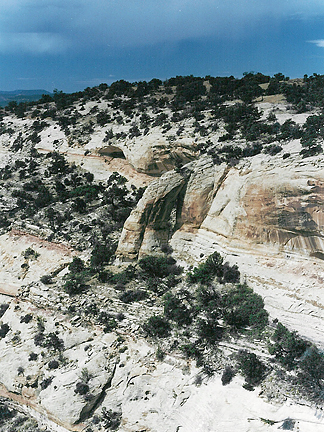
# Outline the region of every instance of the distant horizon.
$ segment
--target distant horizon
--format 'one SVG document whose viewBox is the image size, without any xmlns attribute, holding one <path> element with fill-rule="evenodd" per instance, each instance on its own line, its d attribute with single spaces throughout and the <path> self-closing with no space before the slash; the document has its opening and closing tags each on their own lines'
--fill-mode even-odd
<svg viewBox="0 0 324 432">
<path fill-rule="evenodd" d="M 45 92 L 49 94 L 54 94 L 55 90 L 64 92 L 65 93 L 76 93 L 84 90 L 88 87 L 96 87 L 102 84 L 106 84 L 109 86 L 113 83 L 120 80 L 124 80 L 132 83 L 141 82 L 145 81 L 148 82 L 154 79 L 159 79 L 163 82 L 167 81 L 168 79 L 176 77 L 177 75 L 172 75 L 166 78 L 162 79 L 158 77 L 154 76 L 151 78 L 142 79 L 134 80 L 128 80 L 124 78 L 113 80 L 109 82 L 101 82 L 97 84 L 81 88 L 71 91 L 65 91 L 59 88 L 55 88 L 51 90 L 40 88 L 22 88 L 10 90 L 4 90 L 0 89 L 0 94 L 12 94 L 16 92 Z M 225 77 L 234 76 L 235 79 L 241 79 L 244 75 L 245 72 L 252 73 L 260 73 L 265 76 L 270 76 L 271 78 L 274 74 L 270 74 L 264 73 L 260 71 L 244 71 L 240 76 L 236 76 L 231 74 L 225 75 L 213 75 L 207 74 L 202 76 L 200 75 L 189 74 L 183 75 L 178 75 L 179 76 L 192 76 L 200 78 L 204 78 L 208 76 L 215 77 Z M 295 77 L 283 74 L 290 79 L 303 79 L 305 74 L 301 76 L 297 76 Z M 311 74 L 307 74 L 305 75 L 310 76 L 318 72 L 314 72 Z M 280 70 L 274 73 L 282 73 Z"/>
</svg>

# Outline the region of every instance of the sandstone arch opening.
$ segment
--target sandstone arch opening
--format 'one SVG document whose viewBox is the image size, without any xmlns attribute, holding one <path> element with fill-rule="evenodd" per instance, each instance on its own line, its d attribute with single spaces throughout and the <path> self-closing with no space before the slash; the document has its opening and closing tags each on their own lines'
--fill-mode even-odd
<svg viewBox="0 0 324 432">
<path fill-rule="evenodd" d="M 114 158 L 122 159 L 126 160 L 125 154 L 124 153 L 122 149 L 116 146 L 110 145 L 99 150 L 99 154 L 103 156 L 106 156 Z"/>
</svg>

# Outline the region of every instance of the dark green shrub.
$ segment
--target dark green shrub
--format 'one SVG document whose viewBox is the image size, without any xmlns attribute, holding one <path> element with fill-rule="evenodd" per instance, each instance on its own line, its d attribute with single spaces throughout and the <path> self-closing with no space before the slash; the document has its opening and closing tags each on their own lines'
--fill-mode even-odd
<svg viewBox="0 0 324 432">
<path fill-rule="evenodd" d="M 78 257 L 73 257 L 73 258 L 72 262 L 68 265 L 68 268 L 71 273 L 79 273 L 85 270 L 85 264 L 83 260 Z"/>
<path fill-rule="evenodd" d="M 81 185 L 77 187 L 69 192 L 69 197 L 74 198 L 79 197 L 83 197 L 86 203 L 90 202 L 94 200 L 98 199 L 98 195 L 101 189 L 99 185 L 89 184 L 91 185 Z"/>
<path fill-rule="evenodd" d="M 245 157 L 249 157 L 254 156 L 261 153 L 263 146 L 261 143 L 254 143 L 251 145 L 249 145 L 243 149 L 242 156 Z"/>
<path fill-rule="evenodd" d="M 212 344 L 216 342 L 221 340 L 224 332 L 224 328 L 219 325 L 218 321 L 211 319 L 203 320 L 205 319 L 199 319 L 197 323 L 197 327 L 198 335 L 202 340 L 206 340 L 207 342 Z"/>
<path fill-rule="evenodd" d="M 313 145 L 303 149 L 300 151 L 300 155 L 304 158 L 308 157 L 315 156 L 322 153 L 323 151 L 323 149 L 321 145 L 319 144 L 315 145 L 315 144 Z"/>
<path fill-rule="evenodd" d="M 190 344 L 185 344 L 180 347 L 181 351 L 184 353 L 187 358 L 193 358 L 197 360 L 200 360 L 202 357 L 202 353 L 197 344 L 193 343 L 188 343 Z"/>
<path fill-rule="evenodd" d="M 163 282 L 164 282 L 169 289 L 173 288 L 181 282 L 181 279 L 177 278 L 176 275 L 172 274 L 170 274 L 165 278 Z"/>
<path fill-rule="evenodd" d="M 159 361 L 163 361 L 163 360 L 165 357 L 165 353 L 163 349 L 159 346 L 157 349 L 156 353 L 156 357 Z"/>
<path fill-rule="evenodd" d="M 242 328 L 247 326 L 251 326 L 262 330 L 268 324 L 268 314 L 264 307 L 264 303 L 262 297 L 255 293 L 245 284 L 241 285 L 238 285 L 233 289 L 223 295 L 222 300 L 223 313 L 224 321 L 228 324 L 236 328 Z"/>
<path fill-rule="evenodd" d="M 142 290 L 128 290 L 124 292 L 119 296 L 119 299 L 125 303 L 131 303 L 136 301 L 140 301 L 147 298 L 147 292 Z"/>
<path fill-rule="evenodd" d="M 230 383 L 235 375 L 235 372 L 232 367 L 228 366 L 226 366 L 222 374 L 221 381 L 223 386 L 224 386 Z"/>
<path fill-rule="evenodd" d="M 264 153 L 269 154 L 269 155 L 273 156 L 282 151 L 282 147 L 279 145 L 273 144 L 271 144 L 267 146 L 263 149 Z"/>
<path fill-rule="evenodd" d="M 42 346 L 45 338 L 45 336 L 43 332 L 38 332 L 34 337 L 34 342 L 35 346 Z"/>
<path fill-rule="evenodd" d="M 113 242 L 109 239 L 107 239 L 105 243 L 100 243 L 96 245 L 93 249 L 90 260 L 91 266 L 92 267 L 96 269 L 101 268 L 104 264 L 108 263 L 114 254 L 116 250 L 117 246 L 117 244 Z"/>
<path fill-rule="evenodd" d="M 7 323 L 3 323 L 2 325 L 1 323 L 0 330 L 0 337 L 1 339 L 5 337 L 10 330 L 10 328 L 8 324 Z"/>
<path fill-rule="evenodd" d="M 104 408 L 102 408 L 102 420 L 105 430 L 115 430 L 120 426 L 122 414 L 119 412 L 115 412 L 111 410 L 107 410 Z"/>
<path fill-rule="evenodd" d="M 6 303 L 0 305 L 0 318 L 4 315 L 9 306 L 9 304 L 4 304 Z"/>
<path fill-rule="evenodd" d="M 22 254 L 22 256 L 26 259 L 37 259 L 40 255 L 39 253 L 32 249 L 33 248 L 28 247 Z"/>
<path fill-rule="evenodd" d="M 125 315 L 121 312 L 119 312 L 118 314 L 117 312 L 116 319 L 121 322 L 122 321 L 125 319 Z"/>
<path fill-rule="evenodd" d="M 182 272 L 182 268 L 175 265 L 176 261 L 172 257 L 168 256 L 167 257 L 161 256 L 146 256 L 139 260 L 139 265 L 144 275 L 151 277 L 158 277 L 162 278 L 168 276 L 169 274 L 173 274 L 177 275 Z"/>
<path fill-rule="evenodd" d="M 281 428 L 283 430 L 293 431 L 294 430 L 296 421 L 292 419 L 288 418 L 284 420 L 282 425 Z"/>
<path fill-rule="evenodd" d="M 324 354 L 319 352 L 316 346 L 312 346 L 307 349 L 303 355 L 301 361 L 300 359 L 299 365 L 306 378 L 316 381 L 314 382 L 321 387 L 321 382 L 324 378 Z"/>
<path fill-rule="evenodd" d="M 167 293 L 164 297 L 164 313 L 165 317 L 174 321 L 180 326 L 189 325 L 192 321 L 191 313 L 187 306 L 178 298 L 170 293 Z"/>
<path fill-rule="evenodd" d="M 40 279 L 40 280 L 43 284 L 48 285 L 52 283 L 53 281 L 52 282 L 52 277 L 49 275 L 43 275 Z"/>
<path fill-rule="evenodd" d="M 88 387 L 90 386 L 82 381 L 81 381 L 77 383 L 76 382 L 76 387 L 74 391 L 75 393 L 80 395 L 84 395 L 88 393 L 90 388 Z"/>
<path fill-rule="evenodd" d="M 73 207 L 73 210 L 79 213 L 85 213 L 87 209 L 87 206 L 85 201 L 84 200 L 84 199 L 77 197 L 73 202 L 72 209 Z"/>
<path fill-rule="evenodd" d="M 215 290 L 213 286 L 199 286 L 196 292 L 196 295 L 198 311 L 203 310 L 215 317 L 220 316 L 221 297 L 220 293 Z"/>
<path fill-rule="evenodd" d="M 96 119 L 99 126 L 104 127 L 110 120 L 110 115 L 105 111 L 101 111 L 97 114 Z"/>
<path fill-rule="evenodd" d="M 66 292 L 70 295 L 74 295 L 79 294 L 86 290 L 89 287 L 86 283 L 86 276 L 82 273 L 76 274 L 72 274 L 72 273 L 67 276 L 67 279 L 63 287 L 65 291 Z"/>
<path fill-rule="evenodd" d="M 318 380 L 324 379 L 324 354 L 319 352 L 316 346 L 312 346 L 307 349 L 302 358 L 300 362 L 300 366 L 303 371 L 310 375 L 313 379 Z"/>
<path fill-rule="evenodd" d="M 9 227 L 11 223 L 10 222 L 4 215 L 0 214 L 0 228 L 5 228 Z M 18 199 L 17 202 L 18 204 Z"/>
<path fill-rule="evenodd" d="M 3 421 L 11 418 L 15 416 L 17 412 L 17 411 L 14 410 L 10 408 L 4 403 L 2 403 L 4 402 L 0 403 L 0 421 L 2 425 L 3 423 Z"/>
<path fill-rule="evenodd" d="M 245 350 L 242 350 L 238 352 L 237 358 L 238 362 L 238 366 L 247 383 L 253 385 L 251 386 L 258 385 L 264 379 L 267 371 L 267 367 L 262 363 L 254 353 L 249 352 Z"/>
<path fill-rule="evenodd" d="M 109 280 L 110 282 L 113 276 L 113 273 L 110 271 L 103 270 L 98 273 L 98 280 L 103 283 L 107 283 Z"/>
<path fill-rule="evenodd" d="M 56 334 L 56 333 L 51 332 L 45 336 L 42 345 L 44 347 L 46 347 L 55 351 L 60 351 L 64 350 L 64 344 L 63 340 L 59 338 Z"/>
<path fill-rule="evenodd" d="M 170 333 L 171 328 L 169 323 L 167 319 L 163 317 L 155 315 L 154 315 L 148 319 L 144 324 L 143 327 L 146 332 L 151 336 L 156 337 L 167 337 Z"/>
<path fill-rule="evenodd" d="M 97 319 L 98 323 L 103 325 L 104 326 L 103 330 L 105 334 L 106 333 L 110 332 L 116 328 L 117 326 L 118 325 L 114 316 L 110 314 L 105 311 L 101 311 L 98 316 Z"/>
<path fill-rule="evenodd" d="M 303 355 L 309 346 L 309 343 L 299 337 L 296 332 L 291 332 L 283 325 L 279 322 L 275 331 L 272 338 L 273 338 L 274 343 L 270 344 L 268 348 L 270 354 L 275 356 L 278 361 L 289 370 L 295 368 L 297 364 L 297 360 Z M 307 360 L 304 364 L 307 370 Z"/>
<path fill-rule="evenodd" d="M 218 252 L 214 252 L 213 254 L 209 256 L 205 262 L 200 264 L 196 267 L 188 275 L 188 283 L 197 283 L 199 282 L 203 284 L 208 284 L 216 276 L 221 277 L 223 274 L 223 259 Z"/>
<path fill-rule="evenodd" d="M 32 320 L 33 316 L 32 314 L 26 314 L 26 315 L 21 317 L 20 322 L 21 323 L 25 323 L 27 324 Z"/>
<path fill-rule="evenodd" d="M 238 283 L 240 280 L 240 272 L 237 265 L 230 266 L 229 263 L 226 262 L 223 266 L 223 273 L 220 282 L 223 283 Z"/>
<path fill-rule="evenodd" d="M 52 383 L 53 379 L 53 377 L 49 377 L 45 379 L 40 383 L 40 385 L 41 389 L 44 390 Z"/>
<path fill-rule="evenodd" d="M 51 360 L 50 362 L 49 360 L 48 367 L 50 369 L 57 369 L 59 366 L 59 362 L 56 360 Z"/>
<path fill-rule="evenodd" d="M 33 361 L 37 360 L 38 356 L 38 354 L 33 352 L 31 354 L 30 352 L 29 359 L 27 360 L 31 361 Z"/>
<path fill-rule="evenodd" d="M 167 289 L 167 288 L 164 284 L 162 279 L 157 277 L 147 277 L 145 281 L 145 282 L 147 289 L 159 295 L 164 294 Z"/>
<path fill-rule="evenodd" d="M 121 284 L 125 285 L 129 283 L 136 275 L 137 274 L 135 266 L 130 265 L 126 268 L 122 272 L 111 275 L 110 281 L 115 284 Z"/>
</svg>

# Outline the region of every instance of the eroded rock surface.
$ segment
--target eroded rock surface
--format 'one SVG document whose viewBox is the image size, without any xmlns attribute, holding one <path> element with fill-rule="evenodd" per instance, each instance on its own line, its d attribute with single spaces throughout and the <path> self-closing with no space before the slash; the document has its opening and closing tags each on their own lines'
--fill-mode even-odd
<svg viewBox="0 0 324 432">
<path fill-rule="evenodd" d="M 291 328 L 297 330 L 304 336 L 324 346 L 321 329 L 324 313 L 322 284 L 324 272 L 323 253 L 324 179 L 323 158 L 313 158 L 309 161 L 296 158 L 293 162 L 283 161 L 280 157 L 270 159 L 262 155 L 233 167 L 213 166 L 208 157 L 186 166 L 190 175 L 182 181 L 183 198 L 178 200 L 177 223 L 167 229 L 170 212 L 159 212 L 160 218 L 154 219 L 154 202 L 162 203 L 165 209 L 174 206 L 174 198 L 163 192 L 168 188 L 174 191 L 178 174 L 174 172 L 169 173 L 150 185 L 136 208 L 126 222 L 118 249 L 120 259 L 133 259 L 144 254 L 159 253 L 168 237 L 175 256 L 184 263 L 195 264 L 216 250 L 221 252 L 231 264 L 238 264 L 243 276 L 257 292 L 261 294 L 271 315 L 279 319 Z"/>
<path fill-rule="evenodd" d="M 323 235 L 324 213 L 324 172 L 321 159 L 314 160 L 312 164 L 307 164 L 302 161 L 286 162 L 279 158 L 267 160 L 263 155 L 230 168 L 224 165 L 213 166 L 211 159 L 203 158 L 186 166 L 186 176 L 173 171 L 164 175 L 157 181 L 152 183 L 127 221 L 124 228 L 124 238 L 130 230 L 133 236 L 138 235 L 133 254 L 149 251 L 149 247 L 145 245 L 145 230 L 157 231 L 164 230 L 170 218 L 170 214 L 177 198 L 177 210 L 176 228 L 185 231 L 198 228 L 214 233 L 241 247 L 263 244 L 271 247 L 274 252 L 291 251 L 321 258 L 324 251 Z M 119 249 L 120 256 L 125 253 L 123 247 L 125 242 L 122 238 Z M 170 229 L 169 235 L 173 236 Z"/>
<path fill-rule="evenodd" d="M 138 172 L 156 176 L 173 169 L 177 163 L 187 163 L 197 157 L 197 152 L 193 145 L 184 145 L 177 142 L 168 142 L 159 135 L 148 137 L 141 137 L 131 140 L 125 140 L 125 142 L 115 145 L 103 146 L 97 149 L 97 154 L 126 159 Z"/>
</svg>

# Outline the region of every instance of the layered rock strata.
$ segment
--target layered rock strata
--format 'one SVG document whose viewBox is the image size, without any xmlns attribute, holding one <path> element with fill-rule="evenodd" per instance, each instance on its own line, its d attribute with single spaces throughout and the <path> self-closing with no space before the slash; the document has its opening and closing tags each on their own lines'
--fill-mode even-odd
<svg viewBox="0 0 324 432">
<path fill-rule="evenodd" d="M 320 258 L 324 256 L 323 230 L 324 224 L 324 171 L 319 160 L 311 165 L 300 162 L 287 162 L 277 159 L 266 160 L 263 155 L 234 167 L 214 166 L 210 158 L 202 158 L 185 166 L 181 172 L 172 171 L 165 174 L 150 184 L 138 205 L 125 224 L 118 249 L 118 255 L 127 259 L 134 259 L 139 255 L 156 251 L 169 239 L 181 237 L 181 233 L 193 233 L 199 229 L 216 234 L 236 247 L 247 248 L 257 248 L 264 244 L 274 252 L 296 252 Z"/>
</svg>

